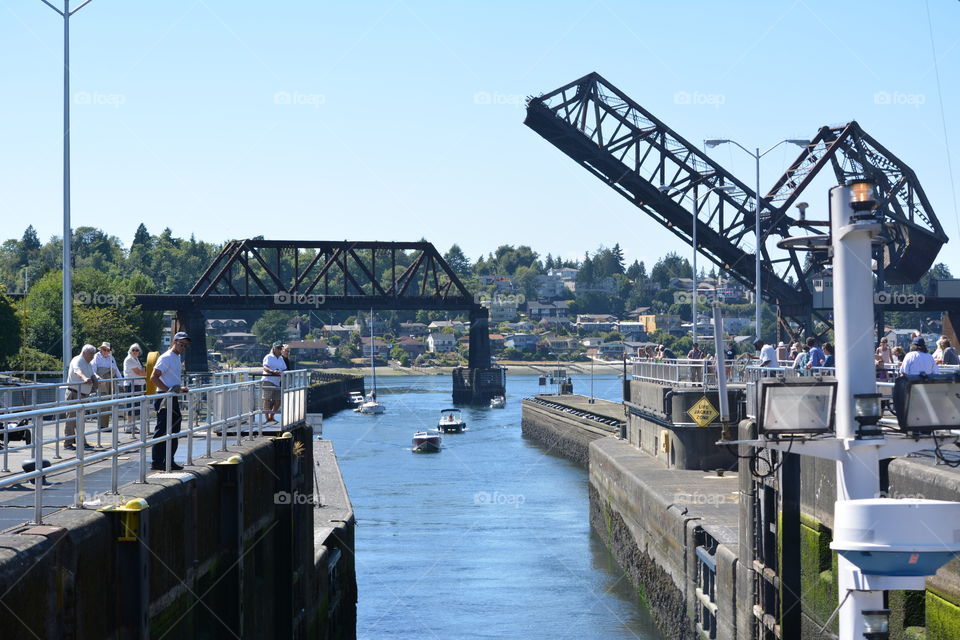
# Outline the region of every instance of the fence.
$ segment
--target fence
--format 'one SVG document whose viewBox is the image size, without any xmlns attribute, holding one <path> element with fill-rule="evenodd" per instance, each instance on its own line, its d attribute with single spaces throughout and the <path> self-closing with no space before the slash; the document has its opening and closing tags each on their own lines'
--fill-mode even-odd
<svg viewBox="0 0 960 640">
<path fill-rule="evenodd" d="M 174 469 L 173 453 L 174 441 L 185 441 L 186 465 L 192 465 L 195 455 L 209 459 L 216 441 L 221 452 L 227 450 L 228 441 L 239 445 L 244 437 L 244 426 L 249 437 L 262 436 L 262 425 L 256 418 L 261 412 L 259 403 L 261 383 L 258 379 L 200 385 L 178 394 L 170 392 L 151 395 L 120 395 L 103 399 L 88 398 L 81 401 L 63 402 L 31 408 L 20 406 L 0 409 L 0 433 L 3 441 L 2 464 L 0 490 L 29 482 L 34 484 L 34 524 L 41 524 L 43 516 L 43 487 L 48 476 L 75 471 L 73 508 L 83 508 L 84 476 L 88 466 L 103 462 L 110 462 L 112 493 L 117 494 L 120 461 L 130 455 L 137 459 L 139 482 L 146 482 L 148 450 L 157 445 L 164 447 L 165 472 Z M 309 371 L 296 370 L 282 373 L 281 382 L 282 427 L 288 427 L 304 419 Z M 165 436 L 148 437 L 151 409 L 159 410 L 164 404 L 167 408 Z M 120 435 L 120 417 L 134 418 L 140 434 Z M 32 455 L 32 459 L 22 461 L 23 472 L 14 473 L 9 469 L 10 454 Z M 60 453 L 71 440 L 75 442 L 76 458 L 64 459 Z M 175 433 L 174 405 L 180 405 L 181 428 Z M 96 439 L 97 449 L 88 452 L 84 445 L 88 437 Z M 101 428 L 99 418 L 107 416 L 113 426 L 109 430 Z M 52 447 L 52 464 L 44 459 L 44 446 Z M 75 425 L 76 435 L 66 435 L 67 425 Z M 198 452 L 194 439 L 203 437 L 205 442 Z"/>
</svg>

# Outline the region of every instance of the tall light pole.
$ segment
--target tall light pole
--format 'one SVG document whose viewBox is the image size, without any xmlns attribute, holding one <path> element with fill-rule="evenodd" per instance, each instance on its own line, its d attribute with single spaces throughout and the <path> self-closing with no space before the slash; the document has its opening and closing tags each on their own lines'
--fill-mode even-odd
<svg viewBox="0 0 960 640">
<path fill-rule="evenodd" d="M 692 262 L 692 299 L 691 303 L 692 311 L 692 342 L 697 343 L 698 290 L 697 261 L 697 253 L 698 247 L 697 238 L 698 216 L 700 203 L 704 199 L 711 193 L 715 191 L 729 192 L 735 188 L 734 185 L 717 185 L 712 187 L 700 196 L 696 196 L 696 191 L 694 191 L 694 202 L 692 224 L 692 247 L 693 251 Z M 660 185 L 659 190 L 669 197 L 670 193 L 671 185 Z"/>
<path fill-rule="evenodd" d="M 761 203 L 760 180 L 760 159 L 768 153 L 782 144 L 789 143 L 806 148 L 809 144 L 809 140 L 791 139 L 782 140 L 761 153 L 759 147 L 753 152 L 732 139 L 704 139 L 704 144 L 708 147 L 715 147 L 721 144 L 732 143 L 747 153 L 755 159 L 756 172 L 755 193 L 755 235 L 756 239 L 755 258 L 755 340 L 760 339 L 761 335 L 761 306 L 762 302 L 761 269 L 761 249 L 762 245 L 761 228 Z"/>
<path fill-rule="evenodd" d="M 72 235 L 70 217 L 70 97 L 69 18 L 93 0 L 86 0 L 71 11 L 69 7 L 69 0 L 64 0 L 63 11 L 46 0 L 40 0 L 62 17 L 64 25 L 64 35 L 63 76 L 64 82 L 63 105 L 63 245 L 62 260 L 63 264 L 62 293 L 62 343 L 63 369 L 65 376 L 72 356 L 72 287 L 71 256 L 71 243 Z"/>
</svg>

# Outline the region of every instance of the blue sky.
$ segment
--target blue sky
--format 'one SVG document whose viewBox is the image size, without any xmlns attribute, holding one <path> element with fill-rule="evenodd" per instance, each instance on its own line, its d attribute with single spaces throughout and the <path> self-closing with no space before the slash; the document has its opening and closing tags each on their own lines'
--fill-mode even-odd
<svg viewBox="0 0 960 640">
<path fill-rule="evenodd" d="M 960 3 L 953 0 L 866 2 L 443 2 L 134 2 L 95 0 L 71 18 L 72 93 L 73 225 L 98 225 L 128 244 L 141 220 L 155 234 L 168 225 L 177 234 L 215 241 L 259 235 L 275 239 L 432 240 L 443 252 L 456 241 L 472 259 L 507 242 L 570 257 L 619 241 L 628 258 L 652 261 L 670 249 L 688 255 L 689 249 L 522 124 L 524 96 L 548 92 L 595 69 L 691 142 L 718 136 L 764 148 L 786 137 L 811 137 L 819 126 L 856 119 L 870 134 L 915 169 L 951 241 L 938 257 L 960 275 L 956 185 L 960 152 L 947 162 L 960 137 Z M 61 232 L 62 21 L 38 0 L 0 0 L 0 210 L 6 239 L 32 223 L 44 239 Z M 753 160 L 729 144 L 710 153 L 747 183 L 753 184 Z M 786 144 L 764 158 L 762 188 L 766 190 L 797 152 Z M 808 196 L 812 209 L 826 207 L 826 191 L 819 200 Z M 678 91 L 704 98 L 680 105 Z M 935 50 L 942 93 L 934 71 Z"/>
</svg>

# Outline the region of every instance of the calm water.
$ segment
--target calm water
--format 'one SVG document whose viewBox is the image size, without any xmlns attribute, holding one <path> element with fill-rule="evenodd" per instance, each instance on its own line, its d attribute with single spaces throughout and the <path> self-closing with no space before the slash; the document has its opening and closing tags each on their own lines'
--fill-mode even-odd
<svg viewBox="0 0 960 640">
<path fill-rule="evenodd" d="M 637 606 L 634 591 L 589 526 L 586 472 L 520 435 L 520 399 L 538 392 L 536 376 L 510 376 L 506 410 L 463 409 L 468 431 L 443 436 L 443 450 L 436 454 L 413 454 L 409 445 L 414 430 L 435 426 L 440 409 L 450 406 L 450 377 L 378 377 L 378 397 L 388 408 L 382 416 L 365 416 L 346 411 L 325 420 L 322 435 L 333 442 L 357 518 L 358 636 L 365 639 L 398 638 L 458 639 L 463 638 L 623 638 L 661 640 L 646 611 Z M 613 376 L 595 377 L 595 396 L 617 400 L 621 383 Z M 575 377 L 575 391 L 589 393 L 589 376 Z"/>
</svg>

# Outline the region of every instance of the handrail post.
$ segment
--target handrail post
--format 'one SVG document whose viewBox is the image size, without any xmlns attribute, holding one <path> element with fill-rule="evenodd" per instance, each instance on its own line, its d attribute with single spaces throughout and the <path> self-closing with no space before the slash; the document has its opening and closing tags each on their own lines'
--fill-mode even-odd
<svg viewBox="0 0 960 640">
<path fill-rule="evenodd" d="M 148 396 L 144 395 L 139 398 L 140 406 L 140 414 L 139 418 L 140 424 L 139 434 L 140 438 L 139 461 L 139 483 L 146 483 L 146 448 L 148 425 L 148 418 L 151 402 Z"/>
<path fill-rule="evenodd" d="M 165 471 L 169 473 L 172 469 L 172 438 L 171 440 L 172 426 L 173 396 L 169 395 L 164 401 L 166 402 L 166 413 L 165 417 L 166 427 L 165 440 L 164 444 L 165 448 Z"/>
<path fill-rule="evenodd" d="M 34 416 L 33 421 L 33 435 L 35 470 L 43 471 L 43 454 L 42 449 L 43 445 L 42 424 L 41 416 Z M 41 475 L 34 479 L 35 501 L 34 523 L 37 525 L 42 525 L 42 492 L 45 479 L 45 475 Z"/>
<path fill-rule="evenodd" d="M 74 414 L 76 422 L 74 441 L 77 453 L 77 463 L 75 483 L 75 487 L 74 508 L 82 508 L 84 485 L 83 471 L 84 465 L 84 457 L 86 446 L 86 410 L 83 405 L 78 403 L 75 410 Z"/>
<path fill-rule="evenodd" d="M 110 408 L 111 412 L 112 430 L 111 444 L 113 451 L 111 457 L 111 491 L 114 495 L 118 495 L 118 459 L 119 455 L 117 451 L 119 442 L 119 429 L 117 404 L 113 404 Z"/>
<path fill-rule="evenodd" d="M 192 451 L 193 441 L 194 415 L 195 415 L 194 402 L 191 401 L 191 395 L 192 391 L 187 393 L 187 420 L 188 424 L 187 435 L 187 450 L 186 465 L 193 465 L 193 455 Z"/>
</svg>

